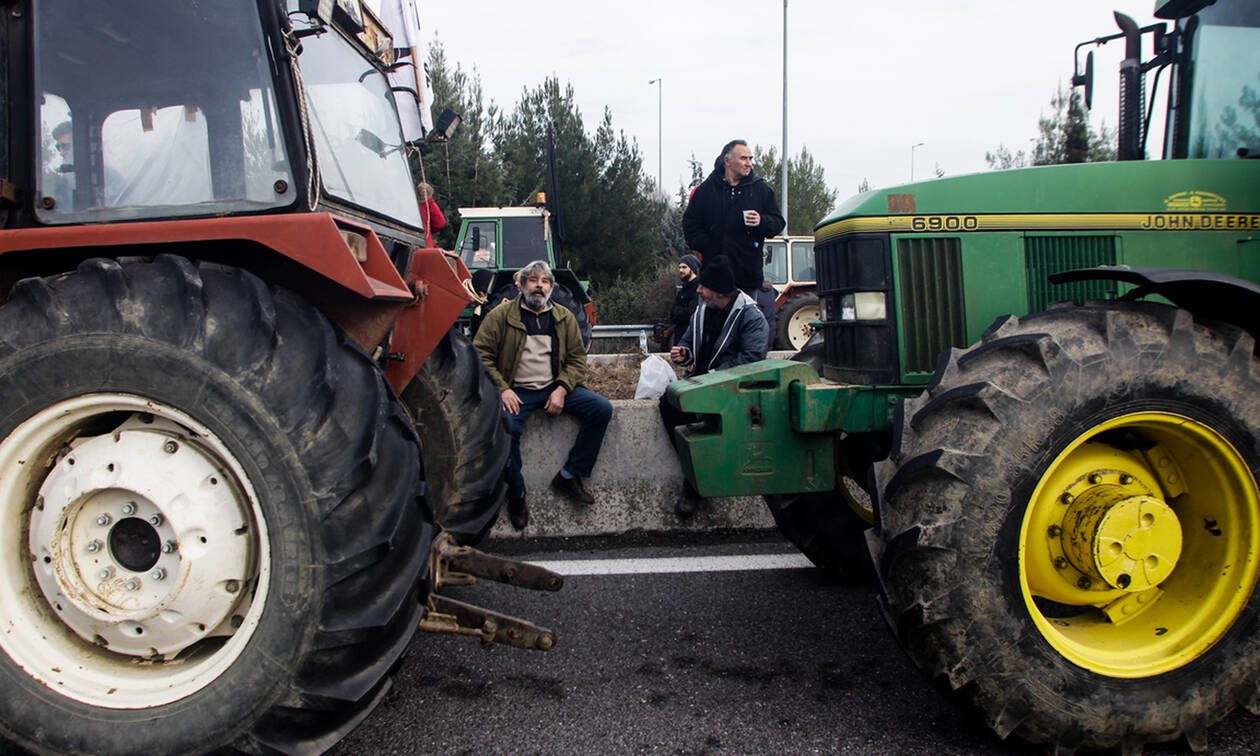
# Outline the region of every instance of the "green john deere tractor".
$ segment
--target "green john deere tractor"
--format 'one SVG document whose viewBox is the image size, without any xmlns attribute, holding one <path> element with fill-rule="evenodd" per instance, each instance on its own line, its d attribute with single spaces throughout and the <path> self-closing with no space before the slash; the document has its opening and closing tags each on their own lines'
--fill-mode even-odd
<svg viewBox="0 0 1260 756">
<path fill-rule="evenodd" d="M 779 526 L 814 562 L 826 567 L 874 570 L 886 619 L 911 659 L 996 731 L 1063 750 L 1140 746 L 1183 737 L 1198 750 L 1206 729 L 1241 705 L 1260 715 L 1260 357 L 1260 127 L 1260 4 L 1243 0 L 1163 0 L 1150 27 L 1116 13 L 1121 33 L 1086 43 L 1124 40 L 1118 162 L 1040 167 L 929 181 L 856 196 L 815 229 L 822 332 L 792 361 L 768 361 L 673 384 L 665 399 L 706 418 L 675 438 L 687 477 L 706 496 L 763 494 Z M 1147 161 L 1147 78 L 1167 86 L 1163 160 Z M 1091 99 L 1092 57 L 1075 80 Z M 1146 36 L 1155 57 L 1141 59 Z"/>
</svg>

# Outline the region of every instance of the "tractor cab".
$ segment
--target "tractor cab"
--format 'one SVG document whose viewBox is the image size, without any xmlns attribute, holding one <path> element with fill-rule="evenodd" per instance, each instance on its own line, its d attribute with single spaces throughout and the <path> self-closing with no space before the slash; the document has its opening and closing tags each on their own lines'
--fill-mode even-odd
<svg viewBox="0 0 1260 756">
<path fill-rule="evenodd" d="M 517 295 L 514 273 L 535 260 L 547 261 L 557 280 L 552 297 L 575 313 L 585 345 L 590 346 L 591 327 L 595 322 L 595 306 L 588 292 L 589 282 L 580 280 L 572 269 L 558 264 L 555 240 L 554 217 L 546 205 L 545 195 L 541 195 L 537 206 L 505 207 L 460 207 L 461 225 L 455 251 L 472 274 L 473 285 L 478 294 L 486 298 L 486 303 L 468 308 L 462 320 L 467 331 L 474 331 L 479 319 L 478 315 Z"/>
<path fill-rule="evenodd" d="M 1083 48 L 1123 39 L 1126 53 L 1120 68 L 1118 155 L 1119 160 L 1146 160 L 1156 102 L 1164 99 L 1162 156 L 1166 159 L 1210 159 L 1255 158 L 1260 156 L 1260 130 L 1256 126 L 1260 111 L 1260 5 L 1246 0 L 1161 0 L 1154 15 L 1168 21 L 1143 26 L 1120 12 L 1113 14 L 1121 31 L 1077 44 L 1073 85 L 1083 87 L 1085 105 L 1092 106 L 1093 82 L 1093 51 L 1087 53 L 1082 64 L 1080 54 Z M 1152 51 L 1152 56 L 1143 61 L 1143 49 Z"/>
<path fill-rule="evenodd" d="M 396 64 L 391 35 L 368 9 L 357 3 L 316 3 L 310 0 L 204 3 L 92 2 L 71 0 L 34 5 L 31 45 L 11 45 L 6 59 L 16 81 L 31 82 L 30 98 L 11 91 L 4 140 L 13 159 L 8 174 L 18 187 L 19 226 L 40 226 L 326 210 L 367 222 L 392 238 L 413 243 L 421 224 L 389 71 Z"/>
</svg>

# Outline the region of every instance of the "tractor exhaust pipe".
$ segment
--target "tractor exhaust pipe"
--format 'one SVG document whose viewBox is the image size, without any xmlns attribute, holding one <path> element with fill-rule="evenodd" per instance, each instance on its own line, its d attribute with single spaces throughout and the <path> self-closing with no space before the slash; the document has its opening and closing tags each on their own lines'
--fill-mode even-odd
<svg viewBox="0 0 1260 756">
<path fill-rule="evenodd" d="M 1139 26 L 1131 17 L 1116 11 L 1113 15 L 1125 39 L 1125 57 L 1120 66 L 1119 113 L 1117 156 L 1119 160 L 1144 160 L 1143 147 L 1145 141 L 1143 132 L 1145 103 L 1144 84 L 1141 56 L 1141 32 Z"/>
</svg>

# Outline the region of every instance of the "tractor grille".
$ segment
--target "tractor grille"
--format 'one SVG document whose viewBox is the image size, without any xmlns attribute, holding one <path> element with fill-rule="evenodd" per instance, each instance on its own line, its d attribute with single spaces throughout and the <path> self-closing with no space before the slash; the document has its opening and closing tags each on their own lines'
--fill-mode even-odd
<svg viewBox="0 0 1260 756">
<path fill-rule="evenodd" d="M 897 298 L 899 303 L 903 342 L 903 368 L 908 373 L 926 373 L 934 371 L 937 354 L 948 348 L 965 346 L 966 325 L 960 242 L 957 238 L 898 239 L 897 248 L 899 284 Z"/>
<path fill-rule="evenodd" d="M 891 310 L 883 320 L 841 320 L 843 296 L 857 292 L 883 292 L 891 306 L 892 296 L 891 262 L 887 234 L 858 234 L 829 241 L 816 247 L 815 264 L 817 269 L 819 293 L 825 300 L 827 319 L 823 324 L 824 348 L 824 375 L 832 380 L 867 385 L 897 382 L 899 373 L 896 353 L 895 324 Z"/>
<path fill-rule="evenodd" d="M 1064 271 L 1101 265 L 1114 265 L 1116 261 L 1115 236 L 1030 236 L 1025 238 L 1026 274 L 1029 312 L 1038 312 L 1045 309 L 1050 303 L 1058 301 L 1071 301 L 1081 304 L 1089 300 L 1114 298 L 1117 290 L 1115 281 L 1081 281 L 1062 284 L 1050 284 L 1048 275 Z"/>
</svg>

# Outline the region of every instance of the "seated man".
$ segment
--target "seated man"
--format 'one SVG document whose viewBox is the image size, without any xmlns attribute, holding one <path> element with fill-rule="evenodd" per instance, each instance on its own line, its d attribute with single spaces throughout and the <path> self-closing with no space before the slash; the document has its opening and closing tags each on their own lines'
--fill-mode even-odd
<svg viewBox="0 0 1260 756">
<path fill-rule="evenodd" d="M 608 399 L 581 386 L 586 371 L 586 355 L 575 316 L 567 308 L 553 306 L 550 299 L 555 280 L 548 263 L 537 259 L 521 269 L 516 278 L 519 295 L 486 313 L 473 344 L 501 392 L 501 404 L 508 417 L 511 445 L 509 464 L 508 519 L 520 531 L 529 523 L 525 484 L 521 469 L 520 438 L 525 420 L 535 409 L 544 408 L 548 414 L 570 413 L 579 420 L 580 430 L 564 464 L 551 481 L 552 489 L 576 502 L 588 505 L 595 501 L 580 479 L 591 475 L 613 408 Z"/>
<path fill-rule="evenodd" d="M 766 356 L 769 334 L 767 322 L 756 302 L 736 287 L 733 274 L 724 256 L 705 264 L 699 276 L 698 292 L 700 303 L 678 345 L 671 348 L 670 357 L 676 363 L 692 366 L 689 377 L 762 360 Z M 661 400 L 660 409 L 671 443 L 676 426 L 697 421 L 693 415 L 683 412 Z M 688 485 L 685 497 L 675 506 L 679 517 L 689 517 L 695 512 L 699 497 Z"/>
<path fill-rule="evenodd" d="M 724 256 L 703 267 L 699 277 L 697 290 L 700 302 L 678 344 L 670 350 L 671 359 L 676 363 L 692 366 L 689 377 L 765 359 L 768 342 L 768 325 L 756 302 L 735 286 L 733 274 Z"/>
</svg>

